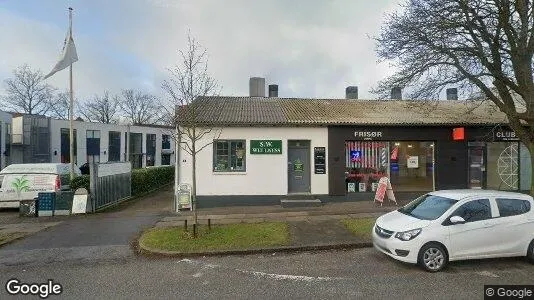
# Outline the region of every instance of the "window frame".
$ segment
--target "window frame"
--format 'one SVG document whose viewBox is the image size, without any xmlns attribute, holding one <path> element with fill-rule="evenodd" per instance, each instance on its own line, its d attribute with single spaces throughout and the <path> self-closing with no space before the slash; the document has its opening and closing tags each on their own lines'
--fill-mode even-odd
<svg viewBox="0 0 534 300">
<path fill-rule="evenodd" d="M 213 141 L 212 154 L 212 172 L 217 173 L 242 173 L 246 172 L 246 162 L 247 154 L 246 156 L 247 147 L 245 139 L 219 139 Z M 237 144 L 241 143 L 243 151 L 242 164 L 243 169 L 232 169 L 232 161 L 235 156 L 237 167 L 237 161 L 238 159 L 236 153 L 232 158 L 232 143 L 236 143 L 235 147 L 237 151 Z M 218 157 L 224 155 L 227 157 L 227 161 L 231 161 L 227 165 L 226 169 L 218 169 Z M 225 143 L 227 144 L 225 149 L 218 149 L 218 143 Z M 218 150 L 226 150 L 226 154 L 220 155 Z"/>
</svg>

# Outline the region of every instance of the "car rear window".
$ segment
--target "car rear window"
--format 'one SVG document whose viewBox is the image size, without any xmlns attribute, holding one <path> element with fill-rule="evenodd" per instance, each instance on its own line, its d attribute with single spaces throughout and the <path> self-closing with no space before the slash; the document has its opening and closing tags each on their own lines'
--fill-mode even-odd
<svg viewBox="0 0 534 300">
<path fill-rule="evenodd" d="M 530 202 L 526 200 L 518 199 L 513 199 L 497 198 L 496 200 L 499 211 L 501 217 L 520 215 L 529 212 L 531 208 Z"/>
</svg>

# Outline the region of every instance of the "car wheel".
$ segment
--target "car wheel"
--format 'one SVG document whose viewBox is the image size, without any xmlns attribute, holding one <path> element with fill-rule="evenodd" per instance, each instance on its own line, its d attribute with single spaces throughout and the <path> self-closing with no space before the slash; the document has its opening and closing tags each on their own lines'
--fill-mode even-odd
<svg viewBox="0 0 534 300">
<path fill-rule="evenodd" d="M 418 259 L 419 265 L 427 271 L 432 272 L 437 272 L 443 269 L 447 265 L 448 261 L 448 257 L 447 253 L 444 248 L 440 245 L 436 243 L 430 243 L 425 245 L 421 248 L 419 252 Z"/>
<path fill-rule="evenodd" d="M 534 240 L 532 240 L 529 246 L 527 254 L 527 259 L 530 263 L 534 264 Z"/>
</svg>

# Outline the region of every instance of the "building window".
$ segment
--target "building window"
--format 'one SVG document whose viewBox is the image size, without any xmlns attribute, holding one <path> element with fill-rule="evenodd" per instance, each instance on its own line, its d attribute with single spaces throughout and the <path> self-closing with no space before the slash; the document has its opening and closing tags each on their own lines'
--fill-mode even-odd
<svg viewBox="0 0 534 300">
<path fill-rule="evenodd" d="M 162 154 L 162 160 L 161 165 L 170 165 L 171 157 L 171 155 L 169 154 Z"/>
<path fill-rule="evenodd" d="M 70 163 L 70 133 L 68 128 L 61 128 L 60 130 L 61 148 L 61 163 Z M 76 164 L 77 160 L 77 140 L 76 135 L 77 137 L 76 129 L 74 129 L 73 132 L 74 140 L 73 138 L 74 150 L 74 161 Z"/>
<path fill-rule="evenodd" d="M 87 162 L 100 162 L 100 131 L 98 130 L 87 130 L 86 133 L 86 142 L 87 158 Z"/>
<path fill-rule="evenodd" d="M 430 141 L 345 141 L 345 178 L 346 190 L 348 193 L 367 192 L 375 192 L 378 186 L 378 182 L 381 177 L 388 177 L 391 183 L 396 191 L 429 191 L 433 190 L 433 179 L 434 143 Z"/>
<path fill-rule="evenodd" d="M 137 168 L 141 168 L 143 167 L 142 163 L 143 159 L 142 144 L 142 133 L 134 133 L 130 132 L 130 138 L 128 142 L 129 143 L 130 159 L 129 159 L 132 164 L 132 168 L 137 169 Z"/>
<path fill-rule="evenodd" d="M 506 190 L 518 190 L 519 186 L 519 142 L 492 142 L 487 144 L 487 189 Z"/>
<path fill-rule="evenodd" d="M 170 146 L 170 135 L 162 135 L 162 149 L 171 149 Z"/>
<path fill-rule="evenodd" d="M 109 134 L 108 161 L 120 161 L 121 138 L 121 134 L 120 132 L 110 131 Z"/>
<path fill-rule="evenodd" d="M 245 140 L 215 140 L 214 143 L 214 152 L 213 150 L 214 159 L 213 170 L 216 172 L 242 172 L 246 171 L 245 154 L 246 156 L 246 144 Z"/>
<path fill-rule="evenodd" d="M 156 143 L 156 134 L 146 134 L 146 166 L 154 166 L 155 164 Z"/>
</svg>

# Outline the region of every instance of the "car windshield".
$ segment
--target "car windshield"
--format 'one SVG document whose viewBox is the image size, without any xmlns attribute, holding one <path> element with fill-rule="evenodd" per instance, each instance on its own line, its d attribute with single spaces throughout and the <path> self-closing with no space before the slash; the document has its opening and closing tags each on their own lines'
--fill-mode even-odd
<svg viewBox="0 0 534 300">
<path fill-rule="evenodd" d="M 459 201 L 449 198 L 426 194 L 414 200 L 398 210 L 398 211 L 402 213 L 419 219 L 428 220 L 434 220 L 438 218 L 457 202 Z"/>
</svg>

